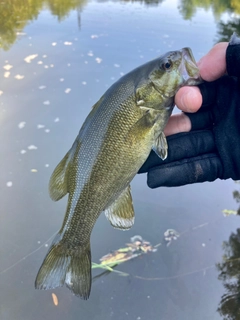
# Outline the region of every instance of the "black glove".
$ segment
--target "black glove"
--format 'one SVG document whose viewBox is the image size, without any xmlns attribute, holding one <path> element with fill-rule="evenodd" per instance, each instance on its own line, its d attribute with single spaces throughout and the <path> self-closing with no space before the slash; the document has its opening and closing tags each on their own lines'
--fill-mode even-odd
<svg viewBox="0 0 240 320">
<path fill-rule="evenodd" d="M 203 97 L 203 103 L 198 112 L 192 114 L 186 113 L 192 122 L 192 131 L 185 133 L 177 134 L 167 137 L 168 145 L 168 155 L 167 159 L 163 161 L 152 151 L 149 157 L 138 173 L 148 172 L 148 187 L 155 188 L 161 186 L 179 186 L 198 182 L 213 181 L 218 178 L 223 179 L 231 178 L 235 180 L 240 179 L 240 86 L 239 79 L 235 77 L 225 76 L 215 81 L 202 83 L 199 87 Z"/>
</svg>

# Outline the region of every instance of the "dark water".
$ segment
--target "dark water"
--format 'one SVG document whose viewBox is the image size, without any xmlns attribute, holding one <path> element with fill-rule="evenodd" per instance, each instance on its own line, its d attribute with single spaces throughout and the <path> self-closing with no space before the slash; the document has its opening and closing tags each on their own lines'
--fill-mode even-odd
<svg viewBox="0 0 240 320">
<path fill-rule="evenodd" d="M 123 74 L 164 52 L 190 46 L 197 60 L 218 41 L 227 40 L 233 29 L 238 31 L 240 7 L 237 1 L 206 1 L 204 7 L 196 1 L 126 1 L 47 1 L 39 0 L 33 1 L 14 0 L 0 2 L 0 143 L 1 147 L 0 168 L 0 200 L 0 320 L 59 319 L 89 319 L 188 320 L 240 319 L 238 300 L 240 284 L 239 268 L 240 244 L 239 216 L 223 217 L 222 209 L 239 209 L 237 204 L 239 185 L 230 180 L 175 188 L 147 189 L 145 175 L 137 176 L 131 184 L 136 214 L 136 223 L 128 233 L 114 230 L 102 215 L 99 219 L 92 234 L 92 253 L 94 262 L 110 251 L 124 246 L 134 234 L 138 234 L 153 244 L 162 243 L 157 252 L 147 254 L 118 266 L 118 270 L 129 273 L 129 277 L 121 277 L 114 272 L 93 282 L 91 297 L 87 302 L 74 297 L 68 289 L 62 288 L 51 291 L 38 291 L 34 289 L 35 276 L 51 242 L 50 238 L 60 227 L 65 212 L 66 198 L 54 204 L 48 196 L 48 180 L 53 169 L 71 145 L 91 107 L 111 84 Z M 180 233 L 180 237 L 168 247 L 164 240 L 164 232 L 171 227 Z M 52 291 L 58 296 L 59 304 L 55 306 L 52 300 Z"/>
</svg>

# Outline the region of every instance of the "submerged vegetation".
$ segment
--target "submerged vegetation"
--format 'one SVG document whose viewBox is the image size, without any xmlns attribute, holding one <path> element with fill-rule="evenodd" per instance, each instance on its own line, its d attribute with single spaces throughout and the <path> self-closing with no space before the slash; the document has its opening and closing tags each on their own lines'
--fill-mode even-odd
<svg viewBox="0 0 240 320">
<path fill-rule="evenodd" d="M 96 269 L 97 268 L 112 272 L 117 272 L 119 275 L 128 276 L 129 274 L 121 272 L 113 269 L 118 265 L 147 253 L 152 252 L 156 252 L 159 245 L 161 245 L 160 243 L 154 246 L 149 242 L 144 240 L 141 236 L 137 235 L 130 239 L 131 241 L 132 242 L 126 244 L 126 247 L 122 248 L 120 248 L 102 257 L 99 264 L 95 263 L 92 263 L 92 269 Z"/>
<path fill-rule="evenodd" d="M 105 255 L 100 259 L 100 264 L 92 263 L 92 269 L 102 269 L 106 271 L 101 274 L 96 276 L 92 279 L 95 279 L 107 272 L 115 272 L 123 276 L 129 276 L 129 274 L 113 269 L 118 265 L 147 253 L 156 252 L 158 247 L 161 246 L 161 242 L 153 246 L 151 243 L 143 239 L 140 235 L 136 235 L 130 239 L 131 243 L 126 243 L 126 247 L 120 248 Z M 164 244 L 168 247 L 172 242 L 172 241 L 176 240 L 180 237 L 180 233 L 173 229 L 167 229 L 164 233 Z M 148 280 L 149 279 L 136 276 L 143 279 Z M 161 278 L 154 280 L 159 280 L 163 278 Z"/>
</svg>

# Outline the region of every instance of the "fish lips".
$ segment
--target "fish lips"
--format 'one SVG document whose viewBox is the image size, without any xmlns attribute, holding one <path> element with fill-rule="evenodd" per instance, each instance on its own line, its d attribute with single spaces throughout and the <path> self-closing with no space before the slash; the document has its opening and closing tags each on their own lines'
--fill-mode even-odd
<svg viewBox="0 0 240 320">
<path fill-rule="evenodd" d="M 201 79 L 198 67 L 191 50 L 191 49 L 187 47 L 180 50 L 180 51 L 182 55 L 182 61 L 179 67 L 181 72 L 183 81 L 183 85 L 197 85 L 201 83 L 202 83 L 202 79 Z"/>
</svg>

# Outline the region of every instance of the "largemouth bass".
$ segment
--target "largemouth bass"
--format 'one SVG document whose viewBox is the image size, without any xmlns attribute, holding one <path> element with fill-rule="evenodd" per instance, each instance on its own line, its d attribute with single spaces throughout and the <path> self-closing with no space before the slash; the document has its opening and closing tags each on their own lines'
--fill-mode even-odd
<svg viewBox="0 0 240 320">
<path fill-rule="evenodd" d="M 192 54 L 190 48 L 183 48 L 182 50 L 169 52 L 137 68 L 124 76 L 110 87 L 94 106 L 85 121 L 76 139 L 71 148 L 55 169 L 50 179 L 49 188 L 51 198 L 56 201 L 69 194 L 65 217 L 61 228 L 54 240 L 39 270 L 34 286 L 39 289 L 51 289 L 65 284 L 74 294 L 88 300 L 91 288 L 91 261 L 90 236 L 95 223 L 101 212 L 105 212 L 106 217 L 115 228 L 127 230 L 134 224 L 134 212 L 130 190 L 130 183 L 147 158 L 152 148 L 164 160 L 167 156 L 167 145 L 163 130 L 174 107 L 174 96 L 179 88 L 185 85 L 195 85 L 200 82 L 199 72 Z"/>
</svg>

